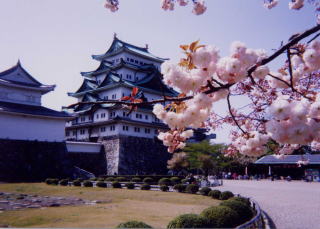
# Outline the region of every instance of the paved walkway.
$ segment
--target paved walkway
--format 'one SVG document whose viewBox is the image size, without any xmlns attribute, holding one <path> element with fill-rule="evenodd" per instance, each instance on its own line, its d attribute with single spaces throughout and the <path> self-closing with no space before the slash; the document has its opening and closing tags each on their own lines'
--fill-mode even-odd
<svg viewBox="0 0 320 229">
<path fill-rule="evenodd" d="M 309 183 L 297 181 L 288 182 L 286 181 L 270 181 L 266 180 L 258 181 L 248 181 L 228 180 L 224 180 L 224 185 L 216 189 L 225 190 L 229 190 L 235 193 L 241 194 L 241 195 L 254 198 L 258 202 L 260 206 L 272 219 L 278 229 L 320 229 L 320 183 Z"/>
</svg>

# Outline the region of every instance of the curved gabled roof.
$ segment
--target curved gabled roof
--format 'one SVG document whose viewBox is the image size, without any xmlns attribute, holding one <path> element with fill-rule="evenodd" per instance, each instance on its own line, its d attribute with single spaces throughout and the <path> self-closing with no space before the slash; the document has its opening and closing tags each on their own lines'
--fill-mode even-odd
<svg viewBox="0 0 320 229">
<path fill-rule="evenodd" d="M 7 70 L 4 71 L 0 73 L 0 83 L 8 85 L 23 87 L 26 87 L 31 89 L 43 91 L 45 93 L 51 91 L 55 88 L 55 85 L 44 85 L 38 81 L 27 72 L 22 66 L 19 60 L 16 65 Z"/>
<path fill-rule="evenodd" d="M 74 94 L 80 93 L 82 92 L 91 91 L 97 88 L 98 86 L 95 81 L 95 80 L 84 79 L 83 83 L 82 84 L 78 90 L 74 93 L 67 93 L 72 96 Z"/>
<path fill-rule="evenodd" d="M 146 48 L 136 46 L 123 41 L 119 39 L 115 36 L 113 41 L 110 47 L 106 53 L 101 55 L 92 55 L 92 58 L 100 61 L 109 56 L 111 56 L 119 53 L 123 51 L 127 51 L 137 55 L 144 56 L 142 57 L 148 58 L 161 63 L 168 59 L 158 57 L 154 55 L 149 52 L 147 47 L 144 47 Z"/>
<path fill-rule="evenodd" d="M 89 77 L 95 76 L 106 72 L 112 69 L 112 64 L 113 66 L 112 62 L 108 61 L 104 61 L 106 60 L 102 61 L 101 62 L 99 66 L 95 71 L 83 72 L 80 73 L 82 76 Z"/>
</svg>

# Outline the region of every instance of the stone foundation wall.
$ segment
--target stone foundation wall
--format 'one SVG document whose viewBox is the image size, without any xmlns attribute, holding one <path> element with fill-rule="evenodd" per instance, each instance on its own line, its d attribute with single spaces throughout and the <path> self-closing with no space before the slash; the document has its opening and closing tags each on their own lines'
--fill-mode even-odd
<svg viewBox="0 0 320 229">
<path fill-rule="evenodd" d="M 106 139 L 104 139 L 103 142 L 105 148 L 107 161 L 107 174 L 110 175 L 117 174 L 124 175 L 147 174 L 167 174 L 167 160 L 169 160 L 171 156 L 167 151 L 166 147 L 159 140 L 155 139 L 151 139 L 138 137 L 126 136 L 117 136 Z"/>
<path fill-rule="evenodd" d="M 67 150 L 64 142 L 43 142 L 35 141 L 13 140 L 0 139 L 0 181 L 41 181 L 49 177 L 60 178 L 69 176 L 72 172 L 72 165 L 66 158 Z"/>
</svg>

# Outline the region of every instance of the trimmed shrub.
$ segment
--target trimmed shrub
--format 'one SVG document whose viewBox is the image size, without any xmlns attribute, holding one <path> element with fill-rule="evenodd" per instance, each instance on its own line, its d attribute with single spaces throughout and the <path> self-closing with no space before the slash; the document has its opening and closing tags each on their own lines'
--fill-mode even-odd
<svg viewBox="0 0 320 229">
<path fill-rule="evenodd" d="M 47 178 L 45 181 L 45 183 L 49 185 L 52 184 L 52 180 L 54 179 L 50 178 Z"/>
<path fill-rule="evenodd" d="M 150 184 L 154 182 L 154 180 L 152 179 L 153 178 L 147 177 L 143 179 L 143 182 L 147 184 Z"/>
<path fill-rule="evenodd" d="M 151 188 L 152 187 L 148 184 L 144 184 L 142 185 L 141 186 L 141 190 L 150 190 Z"/>
<path fill-rule="evenodd" d="M 235 196 L 234 195 L 231 191 L 225 191 L 221 193 L 220 198 L 222 200 L 227 200 Z"/>
<path fill-rule="evenodd" d="M 88 179 L 91 181 L 97 181 L 97 178 L 95 177 L 93 178 Z"/>
<path fill-rule="evenodd" d="M 107 186 L 107 184 L 106 183 L 102 181 L 98 181 L 96 184 L 97 187 L 106 188 Z"/>
<path fill-rule="evenodd" d="M 124 223 L 120 223 L 116 228 L 152 228 L 151 226 L 143 222 L 139 221 L 128 221 Z"/>
<path fill-rule="evenodd" d="M 110 182 L 116 181 L 115 180 L 115 178 L 111 177 L 109 177 L 104 180 Z"/>
<path fill-rule="evenodd" d="M 208 220 L 205 218 L 199 215 L 193 214 L 183 214 L 171 220 L 167 226 L 167 228 L 208 228 Z"/>
<path fill-rule="evenodd" d="M 100 177 L 96 180 L 99 181 L 105 181 L 105 179 L 101 177 Z"/>
<path fill-rule="evenodd" d="M 249 198 L 241 197 L 233 197 L 228 200 L 231 200 L 239 201 L 249 206 L 250 208 L 250 202 Z"/>
<path fill-rule="evenodd" d="M 188 186 L 187 184 L 186 191 L 188 193 L 194 194 L 197 193 L 199 190 L 199 186 L 195 184 L 189 184 Z"/>
<path fill-rule="evenodd" d="M 73 186 L 81 186 L 81 181 L 79 180 L 74 180 L 73 182 Z"/>
<path fill-rule="evenodd" d="M 179 184 L 181 179 L 178 177 L 173 177 L 171 178 L 170 179 L 171 183 L 174 184 Z"/>
<path fill-rule="evenodd" d="M 178 184 L 174 185 L 173 189 L 174 187 L 174 191 L 175 190 L 179 192 L 185 192 L 187 186 L 183 184 Z"/>
<path fill-rule="evenodd" d="M 59 184 L 62 186 L 67 186 L 68 184 L 68 179 L 63 179 L 59 181 Z"/>
<path fill-rule="evenodd" d="M 83 186 L 86 187 L 93 187 L 93 183 L 89 180 L 87 180 L 83 182 Z"/>
<path fill-rule="evenodd" d="M 181 182 L 183 184 L 187 184 L 188 183 L 188 179 L 182 179 Z"/>
<path fill-rule="evenodd" d="M 130 182 L 131 183 L 127 183 L 126 185 L 127 189 L 134 189 L 135 188 L 135 184 Z"/>
<path fill-rule="evenodd" d="M 115 188 L 122 188 L 121 184 L 117 181 L 113 181 L 115 182 L 112 182 L 112 187 Z"/>
<path fill-rule="evenodd" d="M 115 180 L 119 182 L 125 182 L 127 179 L 124 177 L 117 177 Z"/>
<path fill-rule="evenodd" d="M 209 187 L 204 187 L 200 189 L 200 194 L 205 195 L 203 196 L 208 196 L 208 195 L 211 190 Z"/>
<path fill-rule="evenodd" d="M 213 190 L 209 192 L 208 195 L 209 196 L 210 196 L 214 199 L 220 199 L 221 193 L 221 191 L 217 190 Z"/>
<path fill-rule="evenodd" d="M 240 217 L 240 221 L 239 224 L 241 224 L 251 219 L 253 215 L 252 209 L 246 204 L 240 201 L 234 200 L 229 200 L 231 199 L 224 201 L 223 200 L 220 204 L 221 206 L 225 206 L 230 208 L 237 212 Z"/>
<path fill-rule="evenodd" d="M 202 211 L 201 216 L 205 217 L 208 221 L 209 227 L 212 228 L 232 228 L 238 225 L 240 221 L 240 217 L 237 212 L 230 208 L 225 206 L 213 206 L 215 207 L 210 207 Z"/>
<path fill-rule="evenodd" d="M 135 177 L 130 180 L 133 182 L 141 182 L 141 178 L 137 177 Z"/>
<path fill-rule="evenodd" d="M 169 191 L 169 187 L 166 185 L 161 185 L 160 188 L 160 190 L 165 192 Z"/>
<path fill-rule="evenodd" d="M 161 178 L 158 182 L 159 185 L 167 185 L 167 186 L 171 185 L 171 182 L 169 178 Z"/>
<path fill-rule="evenodd" d="M 75 180 L 80 180 L 78 181 L 82 182 L 85 180 L 83 178 L 78 178 Z"/>
</svg>

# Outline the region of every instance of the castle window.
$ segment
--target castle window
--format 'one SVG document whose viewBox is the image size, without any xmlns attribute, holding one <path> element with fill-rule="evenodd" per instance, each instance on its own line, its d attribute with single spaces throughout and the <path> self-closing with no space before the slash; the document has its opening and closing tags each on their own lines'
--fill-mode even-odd
<svg viewBox="0 0 320 229">
<path fill-rule="evenodd" d="M 143 65 L 143 62 L 140 61 L 140 65 Z"/>
<path fill-rule="evenodd" d="M 139 127 L 135 127 L 134 130 L 134 132 L 140 132 L 140 128 Z"/>
<path fill-rule="evenodd" d="M 81 122 L 84 122 L 86 118 L 84 117 L 82 117 L 80 118 Z"/>
<path fill-rule="evenodd" d="M 155 117 L 155 122 L 160 122 L 160 120 L 159 119 Z"/>
<path fill-rule="evenodd" d="M 106 128 L 105 127 L 101 127 L 100 130 L 101 132 L 105 132 L 106 130 Z"/>
<path fill-rule="evenodd" d="M 132 59 L 130 59 L 130 62 L 134 62 L 134 60 Z"/>
<path fill-rule="evenodd" d="M 135 59 L 135 63 L 139 64 L 138 63 L 140 62 L 136 60 Z"/>
<path fill-rule="evenodd" d="M 108 96 L 104 96 L 104 99 L 107 100 L 108 100 Z"/>
<path fill-rule="evenodd" d="M 96 118 L 99 119 L 99 114 L 98 115 L 97 113 Z"/>
<path fill-rule="evenodd" d="M 72 131 L 73 136 L 76 136 L 77 132 L 75 129 L 74 131 Z"/>
<path fill-rule="evenodd" d="M 112 97 L 112 99 L 116 99 L 116 94 L 113 94 Z"/>
<path fill-rule="evenodd" d="M 113 111 L 114 112 L 110 112 L 110 118 L 115 117 L 115 112 Z"/>
<path fill-rule="evenodd" d="M 158 133 L 157 129 L 155 129 L 154 132 L 155 135 L 159 134 Z"/>
<path fill-rule="evenodd" d="M 89 116 L 88 120 L 89 118 L 89 121 L 92 121 L 92 116 Z"/>
<path fill-rule="evenodd" d="M 146 128 L 145 129 L 145 133 L 150 134 L 150 129 Z"/>
<path fill-rule="evenodd" d="M 70 132 L 68 131 L 66 131 L 66 136 L 69 136 L 70 134 Z"/>
<path fill-rule="evenodd" d="M 129 127 L 127 126 L 123 126 L 123 131 L 128 131 L 129 129 Z"/>
<path fill-rule="evenodd" d="M 110 131 L 115 131 L 115 126 L 113 125 L 111 126 L 110 127 Z"/>
<path fill-rule="evenodd" d="M 123 112 L 123 117 L 126 117 L 127 116 L 126 112 Z"/>
<path fill-rule="evenodd" d="M 136 113 L 136 118 L 141 119 L 142 119 L 142 114 L 140 114 Z"/>
<path fill-rule="evenodd" d="M 101 118 L 105 118 L 106 113 L 105 115 L 105 113 L 101 113 Z"/>
<path fill-rule="evenodd" d="M 124 93 L 122 93 L 122 97 L 124 97 Z"/>
<path fill-rule="evenodd" d="M 128 60 L 126 61 L 130 61 L 130 59 L 129 58 L 125 58 Z"/>
<path fill-rule="evenodd" d="M 148 120 L 148 115 L 145 115 L 145 119 Z"/>
<path fill-rule="evenodd" d="M 81 135 L 83 135 L 87 132 L 86 131 L 85 129 L 81 129 L 80 132 Z"/>
</svg>

